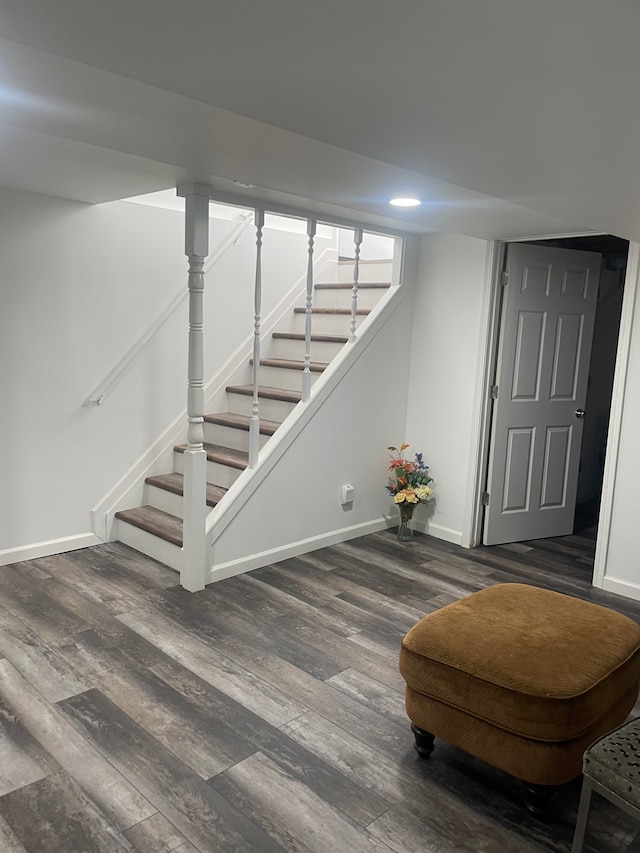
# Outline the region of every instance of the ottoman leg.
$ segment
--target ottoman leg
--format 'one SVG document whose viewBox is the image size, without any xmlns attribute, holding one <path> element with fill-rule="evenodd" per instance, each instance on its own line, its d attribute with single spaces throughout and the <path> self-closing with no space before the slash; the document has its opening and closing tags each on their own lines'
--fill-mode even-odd
<svg viewBox="0 0 640 853">
<path fill-rule="evenodd" d="M 428 759 L 434 749 L 434 735 L 418 727 L 413 723 L 411 723 L 411 729 L 415 738 L 415 748 L 419 756 L 424 759 Z"/>
<path fill-rule="evenodd" d="M 550 785 L 541 785 L 527 782 L 523 782 L 524 800 L 526 809 L 532 814 L 538 816 L 544 816 L 548 813 L 551 799 L 558 786 Z"/>
</svg>

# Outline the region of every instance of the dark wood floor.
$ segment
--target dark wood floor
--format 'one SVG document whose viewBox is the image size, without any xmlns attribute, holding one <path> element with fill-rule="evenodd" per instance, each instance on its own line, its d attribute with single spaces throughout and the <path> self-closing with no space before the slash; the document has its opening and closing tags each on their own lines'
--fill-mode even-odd
<svg viewBox="0 0 640 853">
<path fill-rule="evenodd" d="M 416 757 L 403 705 L 403 683 L 396 667 L 401 636 L 424 614 L 480 588 L 503 581 L 521 580 L 571 593 L 621 609 L 640 621 L 640 605 L 590 588 L 594 536 L 588 531 L 565 539 L 467 551 L 423 535 L 401 545 L 388 530 L 219 583 L 194 596 L 177 588 L 174 573 L 116 543 L 0 568 L 0 852 L 5 853 L 283 853 L 529 853 L 570 849 L 580 783 L 566 785 L 557 799 L 555 814 L 544 823 L 528 815 L 522 806 L 518 782 L 440 741 L 429 763 Z M 640 852 L 639 825 L 600 799 L 594 805 L 586 850 L 596 853 Z"/>
</svg>

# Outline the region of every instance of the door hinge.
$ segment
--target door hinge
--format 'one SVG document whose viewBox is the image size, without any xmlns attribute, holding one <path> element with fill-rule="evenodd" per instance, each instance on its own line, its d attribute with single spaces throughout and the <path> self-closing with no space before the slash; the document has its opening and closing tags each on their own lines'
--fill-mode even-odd
<svg viewBox="0 0 640 853">
<path fill-rule="evenodd" d="M 492 385 L 491 388 L 491 399 L 496 400 L 498 397 L 498 385 Z"/>
<path fill-rule="evenodd" d="M 489 504 L 489 498 L 490 496 L 488 492 L 483 492 L 482 495 L 482 505 L 484 506 L 488 506 Z"/>
<path fill-rule="evenodd" d="M 501 284 L 503 287 L 508 285 L 509 279 L 509 273 L 507 270 L 503 270 L 501 274 Z"/>
</svg>

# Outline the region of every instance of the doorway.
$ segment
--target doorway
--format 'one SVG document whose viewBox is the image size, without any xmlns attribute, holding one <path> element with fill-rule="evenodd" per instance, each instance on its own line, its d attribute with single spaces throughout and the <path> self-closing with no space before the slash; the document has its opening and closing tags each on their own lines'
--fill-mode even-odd
<svg viewBox="0 0 640 853">
<path fill-rule="evenodd" d="M 606 445 L 623 296 L 625 274 L 629 250 L 628 241 L 609 235 L 592 236 L 526 241 L 532 245 L 596 253 L 602 255 L 600 283 L 597 301 L 593 340 L 589 365 L 586 410 L 580 455 L 577 492 L 573 509 L 573 533 L 593 538 L 594 549 L 602 488 Z M 515 537 L 514 542 L 525 541 Z M 503 330 L 498 329 L 498 338 Z M 547 545 L 552 546 L 552 538 Z"/>
</svg>

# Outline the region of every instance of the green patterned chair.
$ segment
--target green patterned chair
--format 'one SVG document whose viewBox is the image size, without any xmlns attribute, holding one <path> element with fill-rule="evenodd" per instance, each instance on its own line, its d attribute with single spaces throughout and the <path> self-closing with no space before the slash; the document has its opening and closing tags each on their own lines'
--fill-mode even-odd
<svg viewBox="0 0 640 853">
<path fill-rule="evenodd" d="M 595 741 L 586 751 L 583 760 L 583 783 L 577 822 L 571 853 L 581 853 L 583 846 L 587 825 L 592 792 L 595 791 L 622 809 L 634 816 L 640 818 L 640 718 L 626 723 Z"/>
</svg>

